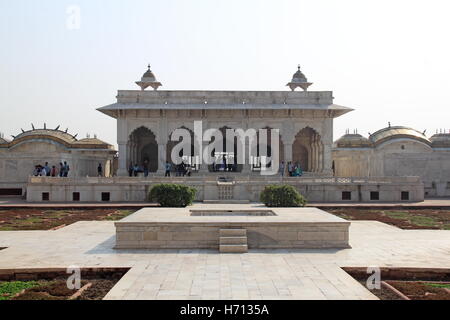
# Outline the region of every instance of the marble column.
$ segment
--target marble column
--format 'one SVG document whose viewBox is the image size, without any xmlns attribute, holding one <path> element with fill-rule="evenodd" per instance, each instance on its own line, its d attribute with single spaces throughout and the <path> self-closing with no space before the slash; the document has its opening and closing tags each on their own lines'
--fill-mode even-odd
<svg viewBox="0 0 450 320">
<path fill-rule="evenodd" d="M 309 166 L 310 166 L 310 170 L 311 172 L 315 172 L 316 170 L 316 157 L 317 155 L 316 150 L 316 146 L 315 135 L 314 135 L 311 140 L 311 160 Z"/>
<path fill-rule="evenodd" d="M 293 161 L 293 141 L 286 141 L 288 142 L 283 142 L 284 144 L 284 159 L 286 164 Z"/>
<path fill-rule="evenodd" d="M 200 157 L 200 164 L 198 173 L 202 175 L 209 173 L 209 165 L 204 161 L 203 156 L 203 151 L 206 150 L 206 149 L 209 144 L 209 142 L 207 141 L 202 141 L 202 148 L 201 153 L 197 155 Z"/>
<path fill-rule="evenodd" d="M 120 176 L 128 176 L 127 163 L 127 144 L 126 142 L 122 142 L 118 144 L 119 148 L 119 163 L 117 175 Z"/>
<path fill-rule="evenodd" d="M 245 139 L 244 156 L 244 164 L 242 164 L 242 174 L 251 174 L 252 172 L 252 164 L 250 164 L 250 155 L 251 157 L 250 143 L 248 139 Z"/>
<path fill-rule="evenodd" d="M 167 142 L 163 142 L 165 143 L 158 143 L 158 168 L 157 173 L 160 174 L 164 174 L 165 172 L 165 168 L 167 152 Z"/>
<path fill-rule="evenodd" d="M 324 122 L 324 131 L 322 135 L 323 145 L 323 173 L 331 176 L 333 175 L 332 168 L 332 155 L 333 133 L 333 119 L 329 118 L 327 118 Z"/>
</svg>

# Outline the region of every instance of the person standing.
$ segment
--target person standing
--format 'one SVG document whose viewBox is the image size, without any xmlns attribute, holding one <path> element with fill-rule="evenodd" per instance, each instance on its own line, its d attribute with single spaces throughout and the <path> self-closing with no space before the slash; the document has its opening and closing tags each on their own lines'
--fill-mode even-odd
<svg viewBox="0 0 450 320">
<path fill-rule="evenodd" d="M 40 174 L 39 175 L 44 177 L 48 175 L 47 174 L 45 167 L 43 167 L 41 166 Z"/>
<path fill-rule="evenodd" d="M 223 155 L 222 163 L 223 167 L 223 171 L 225 172 L 227 168 L 227 159 L 225 155 Z"/>
<path fill-rule="evenodd" d="M 60 162 L 60 164 L 59 177 L 63 177 L 64 175 L 64 167 L 63 163 Z"/>
<path fill-rule="evenodd" d="M 171 164 L 167 161 L 166 160 L 165 169 L 165 177 L 170 177 L 171 175 Z"/>
<path fill-rule="evenodd" d="M 182 175 L 184 178 L 186 175 L 186 171 L 187 173 L 186 167 L 186 165 L 183 160 L 180 166 L 181 173 L 180 177 Z"/>
<path fill-rule="evenodd" d="M 280 171 L 281 177 L 284 177 L 285 169 L 285 165 L 284 161 L 281 161 L 280 166 Z"/>
<path fill-rule="evenodd" d="M 98 173 L 98 177 L 103 177 L 103 170 L 102 165 L 100 162 L 97 169 Z"/>
<path fill-rule="evenodd" d="M 47 178 L 48 177 L 50 177 L 50 172 L 51 174 L 50 170 L 51 171 L 49 166 L 47 161 L 46 163 L 45 161 L 45 166 L 44 166 Z"/>
<path fill-rule="evenodd" d="M 64 161 L 64 175 L 62 176 L 67 177 L 68 177 L 68 176 L 70 169 L 70 168 L 66 161 Z"/>
<path fill-rule="evenodd" d="M 57 171 L 56 166 L 52 166 L 51 173 L 50 172 L 51 177 L 56 177 L 57 175 Z"/>
<path fill-rule="evenodd" d="M 288 164 L 288 175 L 291 176 L 293 175 L 293 166 L 291 161 L 289 161 Z"/>
<path fill-rule="evenodd" d="M 149 171 L 148 162 L 149 161 L 145 160 L 143 165 L 144 177 L 148 177 L 149 175 Z"/>
<path fill-rule="evenodd" d="M 133 175 L 133 166 L 131 162 L 130 163 L 128 170 L 129 176 L 130 177 L 134 176 Z"/>
<path fill-rule="evenodd" d="M 39 172 L 38 167 L 36 164 L 34 171 L 33 170 L 33 175 L 37 177 L 38 175 L 39 177 Z"/>
</svg>

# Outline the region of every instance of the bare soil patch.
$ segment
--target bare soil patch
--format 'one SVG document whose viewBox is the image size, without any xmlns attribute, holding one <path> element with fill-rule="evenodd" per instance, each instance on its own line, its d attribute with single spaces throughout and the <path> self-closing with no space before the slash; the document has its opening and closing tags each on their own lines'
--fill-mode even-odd
<svg viewBox="0 0 450 320">
<path fill-rule="evenodd" d="M 425 229 L 446 230 L 450 230 L 450 210 L 430 209 L 393 209 L 387 210 L 373 209 L 343 208 L 335 208 L 331 209 L 324 209 L 328 212 L 345 219 L 350 220 L 368 220 L 377 221 L 398 227 L 402 229 Z"/>
<path fill-rule="evenodd" d="M 34 276 L 40 278 L 33 280 L 25 280 L 21 281 L 16 279 L 12 279 L 8 281 L 0 282 L 0 300 L 102 300 L 121 278 L 127 272 L 122 269 L 113 271 L 112 269 L 106 272 L 98 271 L 90 271 L 88 275 L 82 273 L 81 290 L 77 289 L 69 289 L 67 286 L 67 279 L 68 275 L 64 276 L 61 272 L 54 278 L 50 277 L 55 273 L 29 273 L 31 279 Z"/>
<path fill-rule="evenodd" d="M 445 290 L 450 288 L 450 283 L 425 282 L 409 281 L 397 281 L 391 280 L 386 282 L 412 300 L 450 300 L 450 290 Z"/>
<path fill-rule="evenodd" d="M 390 268 L 384 267 L 380 268 L 381 274 L 381 281 L 386 283 L 411 300 L 450 300 L 450 269 L 402 268 Z M 367 287 L 366 282 L 370 275 L 367 272 L 367 268 L 357 267 L 345 267 L 343 269 L 365 287 Z M 403 298 L 388 287 L 381 285 L 380 289 L 369 290 L 381 300 L 403 300 Z"/>
<path fill-rule="evenodd" d="M 0 231 L 36 230 L 51 230 L 66 225 L 66 226 L 79 221 L 100 221 L 104 220 L 115 221 L 119 220 L 135 212 L 137 210 L 109 209 L 63 209 L 59 210 L 27 209 L 10 209 L 6 210 L 0 210 Z"/>
</svg>

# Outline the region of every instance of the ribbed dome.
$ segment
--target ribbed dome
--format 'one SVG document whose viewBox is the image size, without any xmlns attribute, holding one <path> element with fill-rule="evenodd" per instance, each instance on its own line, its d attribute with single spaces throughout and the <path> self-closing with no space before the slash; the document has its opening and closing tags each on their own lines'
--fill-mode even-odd
<svg viewBox="0 0 450 320">
<path fill-rule="evenodd" d="M 340 138 L 335 142 L 335 146 L 338 148 L 366 148 L 373 147 L 373 146 L 372 142 L 368 139 L 359 134 L 346 134 Z"/>
<path fill-rule="evenodd" d="M 300 68 L 300 64 L 298 67 L 298 71 L 294 74 L 292 80 L 286 85 L 293 91 L 295 91 L 296 88 L 300 88 L 304 90 L 305 91 L 309 90 L 307 89 L 313 84 L 309 82 L 308 81 L 305 75 L 301 72 Z"/>
<path fill-rule="evenodd" d="M 156 78 L 151 69 L 150 65 L 148 65 L 148 69 L 143 75 L 140 81 L 135 82 L 142 89 L 140 90 L 145 90 L 146 88 L 151 87 L 155 90 L 157 90 L 162 84 L 156 80 Z"/>
<path fill-rule="evenodd" d="M 431 137 L 430 140 L 432 144 L 432 147 L 441 148 L 450 148 L 450 133 L 439 133 L 441 134 L 436 134 Z"/>
<path fill-rule="evenodd" d="M 142 81 L 156 81 L 156 78 L 152 71 L 151 72 L 150 66 L 148 66 L 148 70 L 146 71 L 142 77 Z"/>
<path fill-rule="evenodd" d="M 97 138 L 86 138 L 78 140 L 74 144 L 73 142 L 73 146 L 77 146 L 75 147 L 82 146 L 88 146 L 94 148 L 94 147 L 99 148 L 111 149 L 112 151 L 114 148 L 114 147 L 108 143 L 101 140 Z"/>
<path fill-rule="evenodd" d="M 76 141 L 76 138 L 70 134 L 63 131 L 58 130 L 44 129 L 35 129 L 33 130 L 27 131 L 20 134 L 15 137 L 14 140 L 17 140 L 25 137 L 32 136 L 37 136 L 41 137 L 45 136 L 49 136 L 57 138 L 69 143 L 72 143 Z"/>
<path fill-rule="evenodd" d="M 292 83 L 307 83 L 308 81 L 305 75 L 301 72 L 300 67 L 301 66 L 298 66 L 298 70 L 293 76 Z"/>
<path fill-rule="evenodd" d="M 393 126 L 391 127 L 384 128 L 376 132 L 369 137 L 369 138 L 373 144 L 378 145 L 386 141 L 393 139 L 406 138 L 416 140 L 429 145 L 432 143 L 430 141 L 423 133 L 416 130 L 408 127 L 398 126 Z"/>
</svg>

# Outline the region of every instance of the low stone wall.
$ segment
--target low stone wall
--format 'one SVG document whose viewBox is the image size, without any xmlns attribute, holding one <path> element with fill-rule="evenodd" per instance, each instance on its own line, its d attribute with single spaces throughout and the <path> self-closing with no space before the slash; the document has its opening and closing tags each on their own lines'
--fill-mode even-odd
<svg viewBox="0 0 450 320">
<path fill-rule="evenodd" d="M 208 249 L 219 249 L 221 235 L 230 229 L 235 229 L 239 236 L 245 238 L 245 242 L 249 249 L 268 248 L 349 248 L 349 232 L 350 222 L 315 208 L 267 208 L 257 204 L 219 204 L 215 205 L 201 204 L 186 208 L 144 208 L 133 214 L 115 223 L 116 229 L 116 249 L 193 249 L 197 248 Z"/>
<path fill-rule="evenodd" d="M 116 177 L 112 178 L 62 178 L 30 177 L 27 186 L 27 201 L 32 202 L 48 201 L 53 202 L 70 202 L 74 200 L 84 202 L 100 202 L 104 201 L 117 202 L 144 202 L 150 188 L 154 185 L 160 183 L 174 183 L 185 184 L 197 189 L 196 201 L 211 200 L 246 200 L 257 202 L 264 187 L 271 184 L 288 184 L 294 186 L 311 202 L 405 202 L 410 201 L 415 202 L 424 201 L 424 186 L 418 177 L 393 177 L 369 178 L 328 178 L 324 177 L 312 178 L 297 178 L 263 177 L 256 175 L 239 175 L 229 175 L 233 183 L 225 185 L 218 184 L 216 175 L 165 178 L 158 176 L 143 178 Z"/>
<path fill-rule="evenodd" d="M 186 249 L 191 248 L 214 249 L 219 249 L 219 237 L 220 229 L 231 229 L 235 228 L 247 230 L 248 244 L 249 249 L 266 248 L 349 248 L 349 235 L 348 230 L 350 223 L 287 223 L 283 224 L 259 223 L 240 223 L 233 224 L 225 223 L 179 224 L 137 223 L 116 223 L 116 249 Z"/>
</svg>

